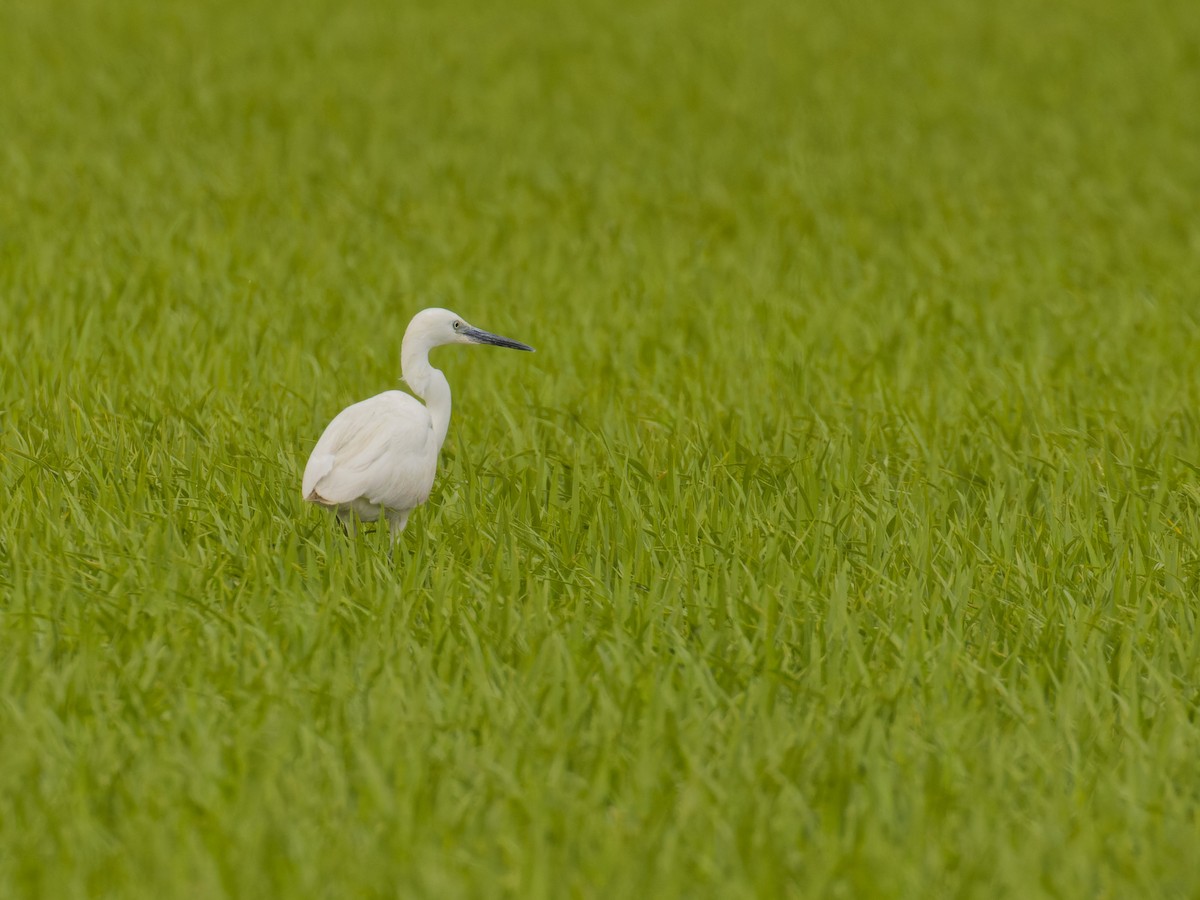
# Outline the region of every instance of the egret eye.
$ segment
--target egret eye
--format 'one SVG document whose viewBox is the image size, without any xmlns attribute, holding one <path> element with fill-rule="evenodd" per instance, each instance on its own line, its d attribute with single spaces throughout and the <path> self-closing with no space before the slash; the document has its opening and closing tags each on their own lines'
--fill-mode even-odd
<svg viewBox="0 0 1200 900">
<path fill-rule="evenodd" d="M 458 330 L 461 326 L 461 322 L 456 320 L 453 324 L 453 329 Z"/>
</svg>

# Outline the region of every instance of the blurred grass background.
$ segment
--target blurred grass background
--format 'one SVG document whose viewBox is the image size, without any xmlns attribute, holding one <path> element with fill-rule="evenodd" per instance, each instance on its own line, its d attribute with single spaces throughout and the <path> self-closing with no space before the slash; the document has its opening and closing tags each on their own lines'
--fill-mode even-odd
<svg viewBox="0 0 1200 900">
<path fill-rule="evenodd" d="M 1196 629 L 1199 514 L 1200 24 L 1187 2 L 867 3 L 845 9 L 769 0 L 632 3 L 130 2 L 11 0 L 0 9 L 0 757 L 0 883 L 11 896 L 1194 896 L 1200 884 L 1200 641 Z M 394 567 L 378 533 L 350 542 L 297 496 L 301 467 L 322 426 L 344 405 L 397 384 L 401 335 L 412 313 L 433 304 L 538 347 L 537 356 L 441 350 L 456 404 L 435 496 L 413 517 Z"/>
</svg>

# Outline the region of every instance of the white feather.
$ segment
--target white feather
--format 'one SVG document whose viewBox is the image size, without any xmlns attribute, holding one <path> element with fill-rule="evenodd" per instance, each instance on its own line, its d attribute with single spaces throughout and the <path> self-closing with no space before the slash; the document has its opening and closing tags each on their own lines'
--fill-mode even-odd
<svg viewBox="0 0 1200 900">
<path fill-rule="evenodd" d="M 426 408 L 412 396 L 400 391 L 388 391 L 346 408 L 331 421 L 314 448 L 304 472 L 302 491 L 305 500 L 338 509 L 353 507 L 363 521 L 376 521 L 382 509 L 409 510 L 427 500 L 435 477 L 438 451 L 432 419 Z"/>
</svg>

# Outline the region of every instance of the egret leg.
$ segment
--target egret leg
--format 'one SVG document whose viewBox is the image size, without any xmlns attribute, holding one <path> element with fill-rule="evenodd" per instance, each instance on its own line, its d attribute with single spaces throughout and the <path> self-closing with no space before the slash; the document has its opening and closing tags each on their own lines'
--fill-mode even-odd
<svg viewBox="0 0 1200 900">
<path fill-rule="evenodd" d="M 387 510 L 386 515 L 388 523 L 390 535 L 390 540 L 389 559 L 393 558 L 395 547 L 398 542 L 403 531 L 406 526 L 410 510 L 399 511 Z"/>
</svg>

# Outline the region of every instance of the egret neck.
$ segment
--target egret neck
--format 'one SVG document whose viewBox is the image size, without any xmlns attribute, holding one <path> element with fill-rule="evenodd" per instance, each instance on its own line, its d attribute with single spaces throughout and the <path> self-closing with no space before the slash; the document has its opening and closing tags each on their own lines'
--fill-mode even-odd
<svg viewBox="0 0 1200 900">
<path fill-rule="evenodd" d="M 411 336 L 406 333 L 401 350 L 401 365 L 403 378 L 417 397 L 423 400 L 429 413 L 438 451 L 442 447 L 447 433 L 451 414 L 451 394 L 448 382 L 443 373 L 430 364 L 428 355 L 431 348 L 427 335 L 421 334 Z"/>
</svg>

